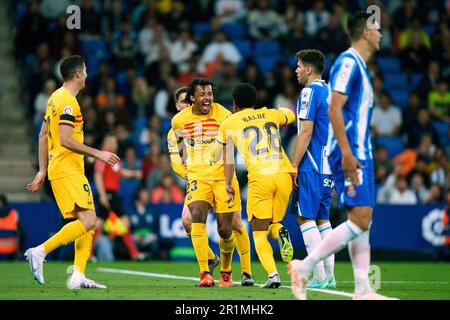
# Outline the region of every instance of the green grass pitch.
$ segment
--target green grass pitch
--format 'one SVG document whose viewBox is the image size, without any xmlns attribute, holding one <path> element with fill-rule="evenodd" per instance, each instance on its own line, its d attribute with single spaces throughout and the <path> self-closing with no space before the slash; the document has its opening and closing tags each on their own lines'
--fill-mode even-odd
<svg viewBox="0 0 450 320">
<path fill-rule="evenodd" d="M 290 282 L 286 265 L 280 262 L 277 266 L 282 279 L 282 287 L 278 289 L 261 289 L 257 287 L 242 287 L 238 285 L 228 288 L 219 288 L 218 269 L 213 273 L 217 285 L 212 288 L 195 288 L 197 281 L 190 279 L 180 279 L 176 277 L 198 278 L 197 271 L 197 264 L 192 262 L 167 262 L 154 261 L 146 262 L 88 263 L 86 275 L 99 283 L 106 284 L 108 288 L 104 290 L 85 289 L 72 291 L 66 288 L 66 282 L 69 276 L 67 272 L 70 262 L 45 262 L 44 267 L 45 285 L 39 285 L 32 276 L 27 262 L 0 262 L 0 300 L 36 300 L 40 299 L 53 300 L 65 299 L 78 300 L 179 300 L 292 300 L 293 296 L 289 288 Z M 427 299 L 439 300 L 450 299 L 450 276 L 448 263 L 414 263 L 378 262 L 373 263 L 381 269 L 381 286 L 379 293 L 404 300 Z M 350 262 L 337 262 L 335 269 L 338 295 L 308 290 L 308 300 L 351 299 L 344 294 L 352 293 L 354 284 Z M 259 262 L 253 261 L 252 265 L 255 279 L 258 285 L 264 283 L 267 277 Z M 240 266 L 237 262 L 233 266 L 233 281 L 240 281 Z M 119 270 L 127 270 L 128 274 L 106 272 L 103 268 L 114 271 Z M 129 274 L 137 271 L 144 274 Z M 174 276 L 168 279 L 167 275 Z"/>
</svg>

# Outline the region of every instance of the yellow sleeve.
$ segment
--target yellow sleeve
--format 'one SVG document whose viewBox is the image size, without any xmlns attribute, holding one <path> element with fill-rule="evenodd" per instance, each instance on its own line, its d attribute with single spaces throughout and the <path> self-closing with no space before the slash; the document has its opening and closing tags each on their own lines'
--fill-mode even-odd
<svg viewBox="0 0 450 320">
<path fill-rule="evenodd" d="M 173 130 L 171 129 L 168 133 L 167 137 L 168 149 L 171 162 L 171 165 L 175 173 L 182 178 L 185 179 L 185 174 L 186 172 L 185 167 L 180 156 L 178 146 L 175 135 Z"/>
<path fill-rule="evenodd" d="M 80 108 L 76 99 L 64 99 L 61 104 L 61 106 L 58 111 L 59 115 L 59 125 L 67 125 L 73 127 L 75 126 L 75 121 L 80 119 L 76 119 L 82 116 L 81 115 Z"/>
<path fill-rule="evenodd" d="M 291 110 L 287 108 L 279 108 L 278 111 L 279 111 L 280 117 L 279 123 L 282 127 L 283 126 L 287 125 L 295 121 L 296 119 L 295 113 Z"/>
</svg>

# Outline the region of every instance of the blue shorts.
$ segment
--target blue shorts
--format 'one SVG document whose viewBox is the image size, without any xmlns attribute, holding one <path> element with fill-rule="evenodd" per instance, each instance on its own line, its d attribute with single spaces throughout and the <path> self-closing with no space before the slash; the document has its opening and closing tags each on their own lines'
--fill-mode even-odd
<svg viewBox="0 0 450 320">
<path fill-rule="evenodd" d="M 366 160 L 357 160 L 362 166 L 363 164 L 364 169 L 358 169 L 358 176 L 361 181 L 362 177 L 362 183 L 356 187 L 351 184 L 349 180 L 345 181 L 343 170 L 342 171 L 341 159 L 337 159 L 334 163 L 329 162 L 333 173 L 333 178 L 338 199 L 339 207 L 369 206 L 373 208 L 375 205 L 375 189 L 374 168 L 372 159 Z"/>
<path fill-rule="evenodd" d="M 297 177 L 298 187 L 298 196 L 294 199 L 298 201 L 296 209 L 292 206 L 291 212 L 305 218 L 312 220 L 329 220 L 329 211 L 331 203 L 333 182 L 332 175 L 320 174 L 315 171 L 311 171 L 309 172 L 299 172 Z"/>
</svg>

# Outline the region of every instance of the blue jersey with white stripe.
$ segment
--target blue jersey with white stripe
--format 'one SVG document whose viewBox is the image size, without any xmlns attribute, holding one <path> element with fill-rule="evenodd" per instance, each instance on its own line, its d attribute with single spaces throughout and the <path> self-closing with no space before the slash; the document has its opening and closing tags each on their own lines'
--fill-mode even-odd
<svg viewBox="0 0 450 320">
<path fill-rule="evenodd" d="M 301 92 L 297 104 L 298 126 L 299 133 L 301 128 L 301 120 L 314 121 L 313 131 L 309 145 L 305 154 L 299 165 L 298 172 L 309 172 L 314 170 L 320 174 L 332 174 L 328 162 L 328 150 L 327 143 L 329 139 L 330 126 L 329 119 L 327 112 L 329 105 L 330 91 L 324 80 L 314 80 L 311 84 L 306 86 Z"/>
<path fill-rule="evenodd" d="M 345 94 L 348 98 L 342 109 L 347 137 L 353 154 L 356 158 L 361 160 L 372 159 L 372 150 L 370 130 L 370 124 L 373 107 L 373 91 L 369 74 L 365 62 L 355 49 L 350 48 L 338 56 L 331 69 L 330 74 L 329 85 L 332 91 L 336 91 Z M 333 134 L 330 143 L 330 161 L 335 161 L 341 157 L 341 153 Z"/>
</svg>

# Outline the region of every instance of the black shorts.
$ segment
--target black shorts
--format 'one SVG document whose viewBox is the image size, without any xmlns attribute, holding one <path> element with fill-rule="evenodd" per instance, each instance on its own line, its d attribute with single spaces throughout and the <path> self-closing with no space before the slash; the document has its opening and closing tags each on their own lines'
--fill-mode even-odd
<svg viewBox="0 0 450 320">
<path fill-rule="evenodd" d="M 107 190 L 106 194 L 110 204 L 110 208 L 109 210 L 102 205 L 101 204 L 98 198 L 96 201 L 99 207 L 97 214 L 98 217 L 104 219 L 102 220 L 106 220 L 110 211 L 114 211 L 116 215 L 120 217 L 126 214 L 123 208 L 122 202 L 122 198 L 115 192 L 108 192 Z"/>
</svg>

